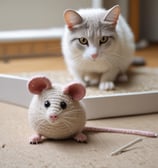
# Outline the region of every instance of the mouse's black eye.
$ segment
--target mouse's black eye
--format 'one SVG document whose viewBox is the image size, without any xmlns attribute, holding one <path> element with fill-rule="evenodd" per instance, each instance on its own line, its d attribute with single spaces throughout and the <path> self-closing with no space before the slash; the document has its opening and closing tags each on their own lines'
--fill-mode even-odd
<svg viewBox="0 0 158 168">
<path fill-rule="evenodd" d="M 44 103 L 44 105 L 46 108 L 50 107 L 51 104 L 47 99 Z"/>
<path fill-rule="evenodd" d="M 61 103 L 60 101 L 60 106 L 63 110 L 67 108 L 67 106 L 66 102 L 62 101 Z"/>
</svg>

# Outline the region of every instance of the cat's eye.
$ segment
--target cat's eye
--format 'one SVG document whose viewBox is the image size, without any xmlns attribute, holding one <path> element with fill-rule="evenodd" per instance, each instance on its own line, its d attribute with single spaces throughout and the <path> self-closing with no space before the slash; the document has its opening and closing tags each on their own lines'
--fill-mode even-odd
<svg viewBox="0 0 158 168">
<path fill-rule="evenodd" d="M 46 108 L 50 107 L 51 104 L 47 99 L 44 103 L 45 108 Z"/>
<path fill-rule="evenodd" d="M 88 40 L 86 38 L 82 37 L 80 39 L 79 37 L 79 42 L 83 45 L 88 45 Z"/>
<path fill-rule="evenodd" d="M 63 110 L 67 108 L 67 106 L 66 102 L 62 101 L 61 103 L 60 101 L 60 106 Z"/>
<path fill-rule="evenodd" d="M 109 37 L 107 36 L 102 36 L 102 38 L 100 40 L 100 45 L 106 43 L 108 41 Z"/>
</svg>

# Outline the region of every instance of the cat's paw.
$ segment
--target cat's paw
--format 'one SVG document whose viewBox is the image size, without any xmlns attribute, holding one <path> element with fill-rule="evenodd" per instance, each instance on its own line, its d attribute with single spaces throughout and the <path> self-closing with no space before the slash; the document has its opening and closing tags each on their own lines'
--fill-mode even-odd
<svg viewBox="0 0 158 168">
<path fill-rule="evenodd" d="M 99 76 L 97 75 L 85 75 L 84 79 L 84 83 L 85 82 L 87 86 L 93 86 L 98 85 L 99 81 Z"/>
<path fill-rule="evenodd" d="M 105 82 L 101 82 L 99 85 L 99 89 L 102 90 L 108 90 L 106 91 L 110 90 L 108 91 L 113 90 L 115 89 L 115 86 L 113 82 L 111 81 L 107 81 Z"/>
<path fill-rule="evenodd" d="M 39 135 L 34 135 L 29 138 L 29 143 L 32 144 L 40 144 L 38 143 L 42 142 L 42 137 Z"/>
</svg>

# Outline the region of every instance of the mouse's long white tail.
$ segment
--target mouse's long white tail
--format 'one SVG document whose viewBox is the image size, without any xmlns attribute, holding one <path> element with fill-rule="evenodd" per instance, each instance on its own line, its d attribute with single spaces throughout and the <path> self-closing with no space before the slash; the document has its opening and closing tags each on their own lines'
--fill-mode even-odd
<svg viewBox="0 0 158 168">
<path fill-rule="evenodd" d="M 94 127 L 90 127 L 86 126 L 83 131 L 98 132 L 103 132 L 114 133 L 129 134 L 138 135 L 148 137 L 156 138 L 158 135 L 157 133 L 149 131 L 136 130 L 132 129 L 115 128 L 106 127 L 104 128 Z"/>
</svg>

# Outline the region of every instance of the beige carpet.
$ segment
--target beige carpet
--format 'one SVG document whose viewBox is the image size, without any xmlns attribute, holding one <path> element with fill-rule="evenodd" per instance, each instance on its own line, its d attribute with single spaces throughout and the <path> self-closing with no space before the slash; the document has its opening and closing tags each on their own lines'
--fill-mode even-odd
<svg viewBox="0 0 158 168">
<path fill-rule="evenodd" d="M 126 144 L 139 136 L 104 133 L 88 133 L 88 137 L 89 139 L 87 144 L 83 144 L 77 143 L 72 140 L 58 141 L 46 141 L 41 144 L 35 145 L 29 145 L 28 140 L 29 136 L 33 133 L 32 129 L 29 127 L 27 119 L 27 109 L 6 104 L 0 102 L 0 164 L 0 168 L 71 168 L 158 168 L 158 139 L 146 138 L 143 137 L 143 141 L 131 147 L 125 152 L 116 156 L 111 156 L 111 152 Z M 92 121 L 88 121 L 86 125 L 97 126 L 105 126 L 149 130 L 158 132 L 158 114 L 156 114 L 133 116 L 129 117 L 113 118 Z M 125 84 L 121 84 L 117 85 L 117 90 L 113 92 L 129 91 L 129 90 L 125 88 L 132 84 L 132 88 L 130 91 L 141 90 L 158 90 L 158 76 L 157 78 L 158 70 L 156 69 L 149 69 L 144 68 L 132 71 L 129 82 Z M 132 77 L 137 76 L 137 80 L 133 83 Z M 23 74 L 23 76 L 31 76 L 34 74 Z M 91 90 L 89 94 L 96 94 Z"/>
<path fill-rule="evenodd" d="M 130 92 L 149 91 L 151 91 L 158 90 L 158 68 L 148 68 L 144 67 L 142 68 L 132 68 L 128 73 L 129 78 L 128 82 L 118 83 L 116 83 L 116 89 L 113 91 L 101 91 L 96 87 L 88 87 L 87 90 L 87 96 L 102 96 L 112 94 L 125 93 Z M 48 77 L 52 80 L 52 82 L 63 84 L 68 84 L 66 83 L 72 82 L 73 79 L 67 71 L 47 71 L 45 72 L 40 72 L 28 73 L 24 73 L 16 74 L 16 75 L 24 77 L 31 77 L 35 75 L 44 75 Z"/>
</svg>

